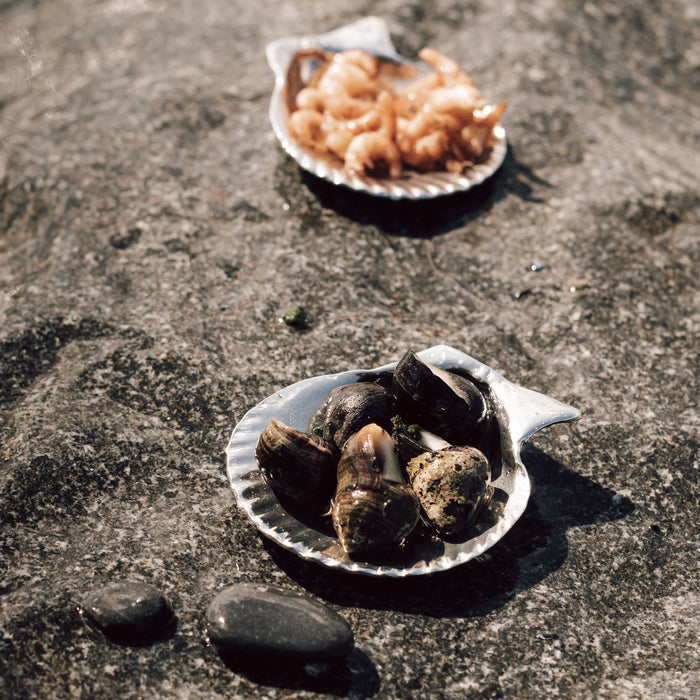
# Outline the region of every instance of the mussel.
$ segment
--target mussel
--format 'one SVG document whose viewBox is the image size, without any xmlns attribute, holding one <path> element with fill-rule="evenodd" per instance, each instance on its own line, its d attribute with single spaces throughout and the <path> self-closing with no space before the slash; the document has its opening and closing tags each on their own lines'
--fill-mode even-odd
<svg viewBox="0 0 700 700">
<path fill-rule="evenodd" d="M 294 429 L 273 417 L 260 435 L 255 450 L 255 455 L 261 472 L 264 479 L 276 493 L 293 501 L 313 513 L 319 514 L 327 510 L 336 486 L 336 469 L 337 461 L 333 452 L 324 445 L 322 438 Z"/>
<path fill-rule="evenodd" d="M 324 440 L 339 453 L 349 437 L 368 424 L 375 423 L 386 430 L 390 429 L 392 417 L 396 414 L 396 400 L 393 394 L 380 385 L 370 382 L 358 382 L 337 387 L 330 393 L 312 422 L 312 427 L 321 425 Z"/>
<path fill-rule="evenodd" d="M 338 466 L 337 485 L 332 514 L 332 522 L 344 551 L 351 555 L 368 554 L 397 547 L 411 532 L 419 520 L 420 508 L 416 495 L 405 481 L 398 462 L 391 436 L 377 424 L 369 424 L 350 437 L 345 443 Z"/>
<path fill-rule="evenodd" d="M 450 446 L 436 451 L 428 451 L 411 459 L 406 466 L 406 472 L 410 483 L 418 498 L 425 518 L 441 537 L 450 538 L 460 535 L 473 525 L 481 511 L 490 501 L 493 493 L 490 465 L 483 453 L 474 447 L 464 446 Z"/>
<path fill-rule="evenodd" d="M 406 422 L 415 423 L 439 436 L 451 444 L 483 446 L 490 419 L 490 412 L 484 396 L 477 386 L 467 378 L 424 362 L 409 349 L 397 364 L 393 378 L 393 390 L 398 400 L 399 411 Z"/>
</svg>

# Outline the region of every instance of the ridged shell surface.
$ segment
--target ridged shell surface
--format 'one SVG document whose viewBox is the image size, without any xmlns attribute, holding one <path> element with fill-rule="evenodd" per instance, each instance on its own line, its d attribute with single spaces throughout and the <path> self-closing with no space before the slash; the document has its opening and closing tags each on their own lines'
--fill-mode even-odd
<svg viewBox="0 0 700 700">
<path fill-rule="evenodd" d="M 348 554 L 366 553 L 371 554 L 398 547 L 418 523 L 419 515 L 419 502 L 414 492 L 407 484 L 402 482 L 392 440 L 389 434 L 376 424 L 370 424 L 365 426 L 346 441 L 338 466 L 337 488 L 332 514 L 333 525 L 343 548 Z"/>
<path fill-rule="evenodd" d="M 336 462 L 333 453 L 312 436 L 290 427 L 273 417 L 259 436 L 255 451 L 255 456 L 263 478 L 276 492 L 315 512 L 320 512 L 326 509 L 335 488 L 336 476 Z"/>
</svg>

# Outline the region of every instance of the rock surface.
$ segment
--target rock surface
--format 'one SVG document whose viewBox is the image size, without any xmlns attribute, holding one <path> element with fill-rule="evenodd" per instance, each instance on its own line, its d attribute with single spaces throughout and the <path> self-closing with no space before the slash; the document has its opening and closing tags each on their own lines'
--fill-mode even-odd
<svg viewBox="0 0 700 700">
<path fill-rule="evenodd" d="M 382 0 L 372 3 L 113 0 L 0 0 L 0 697 L 180 698 L 433 697 L 688 698 L 699 696 L 697 506 L 700 157 L 697 150 L 699 12 L 694 0 L 475 2 Z M 527 511 L 505 538 L 475 562 L 428 579 L 379 582 L 322 570 L 262 540 L 236 505 L 225 472 L 223 450 L 233 427 L 259 400 L 304 377 L 396 361 L 408 347 L 418 350 L 441 343 L 463 350 L 519 384 L 544 392 L 585 411 L 581 422 L 538 432 L 523 452 L 534 490 Z M 457 59 L 491 101 L 507 100 L 508 156 L 497 176 L 469 194 L 409 206 L 355 195 L 304 175 L 279 149 L 266 118 L 273 81 L 263 53 L 269 40 L 336 28 L 370 12 L 385 18 L 400 52 L 411 57 L 428 44 Z M 221 587 L 252 581 L 289 586 L 324 600 L 353 626 L 356 647 L 332 679 L 272 669 L 262 673 L 233 670 L 203 642 L 203 609 Z M 86 629 L 73 607 L 81 592 L 128 578 L 149 581 L 170 599 L 179 617 L 172 638 L 149 647 L 123 648 Z M 306 326 L 297 329 L 277 320 L 289 305 L 306 309 Z"/>
</svg>

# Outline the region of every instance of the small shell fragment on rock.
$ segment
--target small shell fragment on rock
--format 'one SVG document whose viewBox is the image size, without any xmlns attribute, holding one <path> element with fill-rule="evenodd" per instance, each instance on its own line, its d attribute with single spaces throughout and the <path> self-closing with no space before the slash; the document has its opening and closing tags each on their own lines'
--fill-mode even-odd
<svg viewBox="0 0 700 700">
<path fill-rule="evenodd" d="M 297 305 L 293 305 L 282 310 L 279 317 L 279 322 L 295 328 L 304 328 L 307 324 L 307 315 L 306 310 L 302 307 Z"/>
<path fill-rule="evenodd" d="M 242 583 L 225 589 L 213 599 L 206 611 L 206 626 L 208 639 L 223 653 L 250 659 L 258 657 L 268 662 L 300 663 L 304 664 L 342 659 L 350 653 L 354 644 L 354 636 L 351 628 L 343 618 L 329 607 L 303 594 L 262 584 Z"/>
</svg>

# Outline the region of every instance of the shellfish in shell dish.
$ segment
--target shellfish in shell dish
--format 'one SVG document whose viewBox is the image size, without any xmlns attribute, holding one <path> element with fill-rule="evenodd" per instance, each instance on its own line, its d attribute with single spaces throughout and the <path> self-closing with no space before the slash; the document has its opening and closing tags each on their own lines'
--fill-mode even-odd
<svg viewBox="0 0 700 700">
<path fill-rule="evenodd" d="M 226 450 L 228 474 L 239 505 L 264 536 L 303 558 L 331 568 L 374 576 L 403 577 L 444 571 L 479 556 L 503 537 L 525 511 L 531 484 L 520 456 L 521 444 L 543 427 L 580 418 L 580 411 L 546 395 L 516 385 L 468 355 L 445 345 L 418 352 L 407 351 L 397 362 L 369 370 L 361 369 L 310 378 L 279 390 L 248 412 L 234 429 Z M 329 409 L 338 401 L 342 407 L 337 416 Z M 332 415 L 338 421 L 330 429 L 326 424 Z"/>
</svg>

